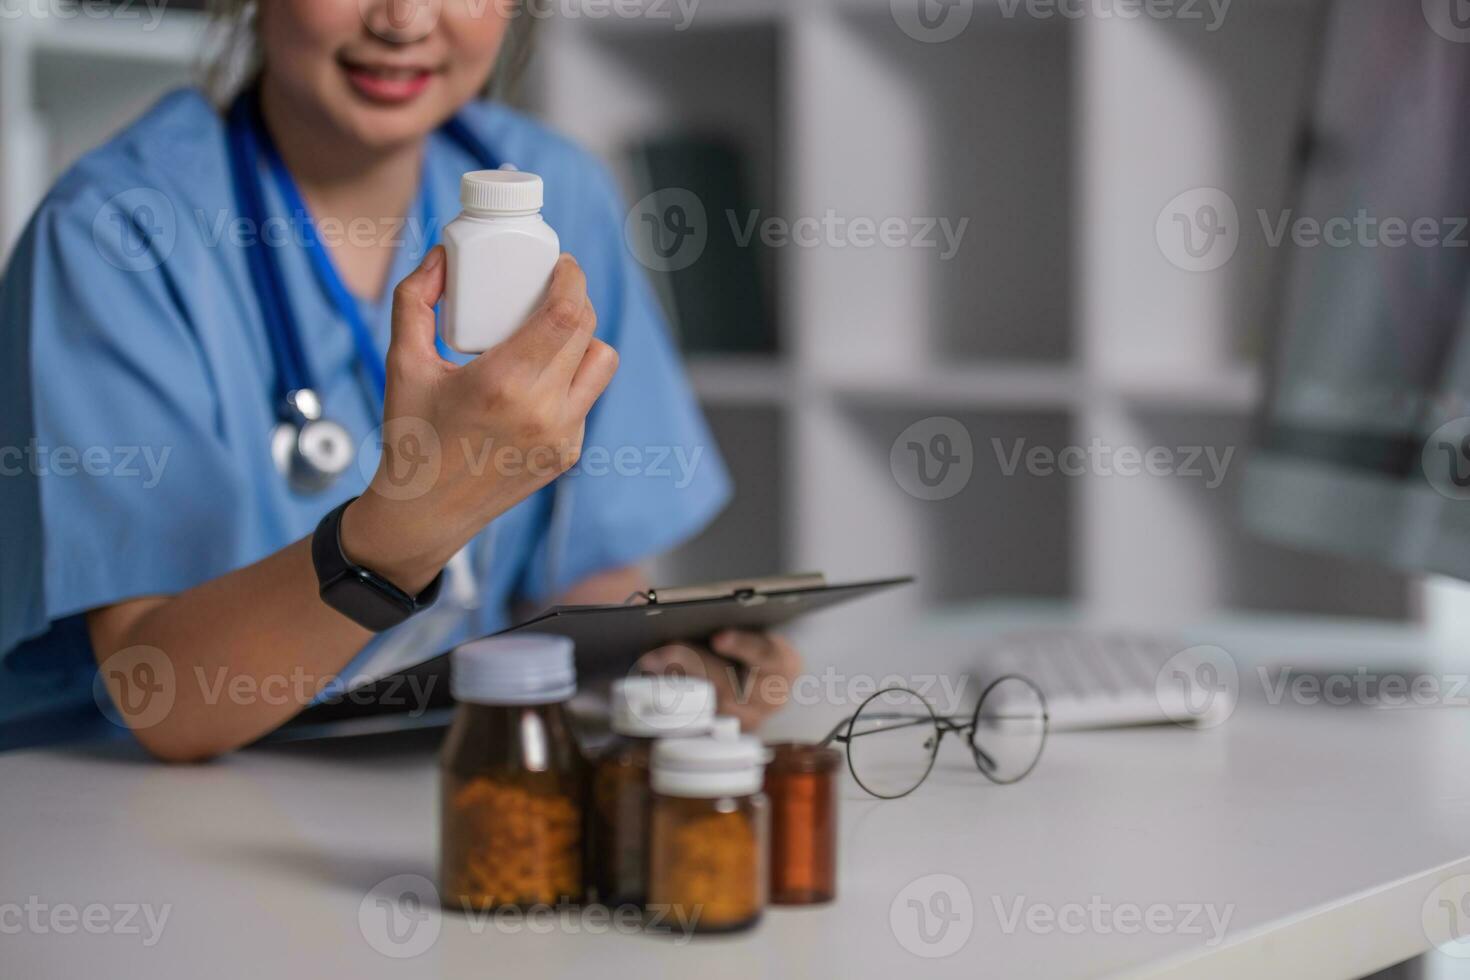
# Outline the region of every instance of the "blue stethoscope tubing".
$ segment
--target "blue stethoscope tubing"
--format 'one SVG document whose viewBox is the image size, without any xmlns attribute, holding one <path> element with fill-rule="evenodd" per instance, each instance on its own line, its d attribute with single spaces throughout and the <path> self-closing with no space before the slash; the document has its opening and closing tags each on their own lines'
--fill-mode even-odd
<svg viewBox="0 0 1470 980">
<path fill-rule="evenodd" d="M 242 93 L 231 106 L 227 120 L 230 168 L 236 205 L 247 226 L 257 230 L 245 247 L 248 274 L 263 317 L 275 372 L 274 406 L 279 426 L 334 425 L 323 417 L 320 395 L 301 341 L 302 335 L 292 309 L 276 249 L 262 239 L 269 213 L 259 168 L 263 158 L 281 196 L 303 230 L 303 242 L 316 278 L 352 332 L 358 360 L 372 387 L 377 415 L 381 416 L 386 383 L 385 364 L 358 306 L 318 239 L 310 213 L 295 182 L 268 133 L 260 114 L 258 94 L 253 88 Z M 440 131 L 486 169 L 500 169 L 501 161 L 458 115 L 444 124 Z M 556 567 L 567 515 L 559 485 L 555 486 L 548 536 L 548 592 L 556 587 Z M 469 557 L 463 552 L 456 556 L 460 574 L 452 576 L 458 586 L 450 588 L 468 606 L 477 598 Z M 429 212 L 427 177 L 420 194 L 425 254 L 438 236 Z M 310 493 L 324 490 L 335 478 L 335 473 L 324 481 L 298 488 Z M 493 539 L 480 563 L 488 567 Z M 449 351 L 437 337 L 440 354 L 447 357 Z M 293 453 L 299 457 L 302 452 L 298 438 Z M 282 473 L 290 479 L 288 468 L 282 465 Z"/>
<path fill-rule="evenodd" d="M 286 205 L 303 229 L 303 243 L 316 277 L 351 331 L 361 366 L 370 380 L 380 411 L 386 383 L 384 362 L 359 307 L 318 240 L 310 213 L 298 188 L 261 119 L 258 99 L 252 90 L 238 97 L 230 110 L 228 124 L 232 176 L 237 207 L 250 228 L 265 229 L 268 212 L 256 162 L 263 159 Z M 246 249 L 252 286 L 262 309 L 276 373 L 276 411 L 283 422 L 289 420 L 290 393 L 304 389 L 318 393 L 301 341 L 301 333 L 288 300 L 284 275 L 272 247 L 258 233 L 251 238 Z M 500 160 L 457 116 L 442 126 L 441 131 L 477 161 L 482 169 L 500 169 Z M 428 213 L 428 193 L 421 192 L 421 226 L 425 234 L 424 253 L 434 246 L 436 228 Z M 441 354 L 449 355 L 441 340 L 437 339 Z"/>
</svg>

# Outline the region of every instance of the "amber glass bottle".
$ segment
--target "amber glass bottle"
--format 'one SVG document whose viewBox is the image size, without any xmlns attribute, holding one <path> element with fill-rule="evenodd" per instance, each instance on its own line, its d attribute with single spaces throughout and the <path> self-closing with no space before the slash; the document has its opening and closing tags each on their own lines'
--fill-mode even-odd
<svg viewBox="0 0 1470 980">
<path fill-rule="evenodd" d="M 837 775 L 843 756 L 838 750 L 812 745 L 782 743 L 770 747 L 771 755 L 765 769 L 764 790 L 771 806 L 771 832 L 769 858 L 769 899 L 773 905 L 800 905 L 830 902 L 836 895 Z"/>
<path fill-rule="evenodd" d="M 441 840 L 440 885 L 442 900 L 449 908 L 474 910 L 580 901 L 583 896 L 584 806 L 585 765 L 563 707 L 576 689 L 571 641 L 556 637 L 482 639 L 453 651 L 451 685 L 459 707 L 441 754 Z"/>
<path fill-rule="evenodd" d="M 628 677 L 613 684 L 610 701 L 611 727 L 616 736 L 598 757 L 592 785 L 594 886 L 600 901 L 609 906 L 644 905 L 647 900 L 650 812 L 650 758 L 657 737 L 690 737 L 707 733 L 714 718 L 715 690 L 707 680 L 675 676 Z"/>
<path fill-rule="evenodd" d="M 761 791 L 763 748 L 756 738 L 741 735 L 734 719 L 718 719 L 711 736 L 660 740 L 654 748 L 652 766 L 653 795 L 648 913 L 651 926 L 678 932 L 733 932 L 751 928 L 761 919 L 766 901 L 766 865 L 767 803 Z"/>
</svg>

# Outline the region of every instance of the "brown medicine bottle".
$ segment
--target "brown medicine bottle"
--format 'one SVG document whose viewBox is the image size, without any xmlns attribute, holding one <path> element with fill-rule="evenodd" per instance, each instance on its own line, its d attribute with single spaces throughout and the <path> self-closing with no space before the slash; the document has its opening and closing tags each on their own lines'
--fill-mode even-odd
<svg viewBox="0 0 1470 980">
<path fill-rule="evenodd" d="M 719 718 L 709 736 L 660 740 L 653 748 L 651 778 L 653 791 L 648 916 L 650 928 L 686 933 L 736 932 L 753 927 L 761 918 L 766 900 L 766 842 L 769 814 L 762 788 L 764 749 L 758 739 L 740 734 L 736 719 Z"/>
<path fill-rule="evenodd" d="M 712 684 L 701 678 L 674 676 L 642 676 L 623 679 L 613 683 L 610 700 L 610 722 L 615 738 L 598 757 L 591 790 L 593 883 L 599 900 L 610 907 L 629 905 L 643 906 L 647 902 L 650 826 L 650 762 L 655 739 L 686 737 L 707 734 L 714 719 L 716 695 Z"/>
<path fill-rule="evenodd" d="M 440 889 L 446 907 L 475 911 L 506 907 L 581 901 L 583 894 L 585 764 L 563 708 L 576 689 L 572 642 L 562 637 L 528 636 L 479 640 L 457 648 L 452 655 L 451 689 L 459 706 L 442 751 Z"/>
<path fill-rule="evenodd" d="M 770 902 L 776 905 L 803 905 L 831 902 L 836 894 L 837 776 L 843 755 L 835 749 L 791 743 L 772 745 L 765 772 L 764 788 L 771 805 L 771 830 L 769 876 Z"/>
</svg>

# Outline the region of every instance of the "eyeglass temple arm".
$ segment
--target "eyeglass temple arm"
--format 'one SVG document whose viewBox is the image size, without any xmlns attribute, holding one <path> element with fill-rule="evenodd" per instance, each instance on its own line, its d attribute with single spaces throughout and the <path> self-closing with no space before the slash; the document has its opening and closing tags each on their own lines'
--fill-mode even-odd
<svg viewBox="0 0 1470 980">
<path fill-rule="evenodd" d="M 846 744 L 851 738 L 869 734 L 894 731 L 903 728 L 931 724 L 931 718 L 914 718 L 908 715 L 888 715 L 865 713 L 863 717 L 888 718 L 896 718 L 906 720 L 905 724 L 873 729 L 854 733 L 842 734 L 843 729 L 850 726 L 855 716 L 849 716 L 838 723 L 818 745 L 824 747 L 835 741 Z"/>
<path fill-rule="evenodd" d="M 818 743 L 820 747 L 826 747 L 834 741 L 846 743 L 853 737 L 880 732 L 886 732 L 916 725 L 929 724 L 930 718 L 908 718 L 908 716 L 896 716 L 908 719 L 906 724 L 842 735 L 843 728 L 851 725 L 854 716 L 849 716 L 840 722 Z M 939 717 L 934 719 L 941 733 L 952 731 L 963 734 L 974 726 L 973 721 L 957 717 Z M 969 741 L 977 760 L 993 772 L 998 769 L 997 762 L 971 737 Z"/>
<path fill-rule="evenodd" d="M 853 716 L 848 716 L 838 723 L 818 744 L 818 746 L 824 748 L 830 745 L 834 741 L 839 741 L 846 742 L 846 738 L 839 739 L 839 734 L 845 726 L 850 726 Z"/>
</svg>

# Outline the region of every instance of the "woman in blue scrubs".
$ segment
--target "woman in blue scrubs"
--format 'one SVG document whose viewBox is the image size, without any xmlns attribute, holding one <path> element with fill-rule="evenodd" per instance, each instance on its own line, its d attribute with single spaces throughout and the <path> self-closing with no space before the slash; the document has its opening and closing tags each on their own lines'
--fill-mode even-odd
<svg viewBox="0 0 1470 980">
<path fill-rule="evenodd" d="M 0 510 L 0 724 L 10 745 L 93 733 L 105 708 L 160 759 L 193 761 L 233 749 L 272 731 L 313 699 L 330 677 L 350 678 L 507 625 L 518 606 L 621 600 L 646 585 L 636 565 L 699 531 L 727 501 L 729 479 L 679 366 L 648 283 L 622 243 L 623 208 L 606 173 L 588 154 L 527 118 L 478 98 L 503 50 L 513 17 L 504 4 L 404 4 L 394 0 L 262 0 L 250 29 L 259 65 L 252 81 L 223 111 L 198 90 L 177 91 L 65 174 L 35 213 L 0 283 Z M 484 166 L 474 148 L 545 179 L 545 216 L 565 248 L 543 303 L 509 341 L 476 358 L 450 357 L 436 345 L 434 309 L 446 281 L 442 249 L 428 247 L 432 232 L 456 213 L 459 175 Z M 778 705 L 798 657 L 774 635 L 732 632 L 716 638 L 715 653 L 679 648 L 651 652 L 644 666 L 708 673 L 720 687 L 724 707 L 753 726 Z M 290 478 L 276 443 L 286 370 L 309 378 L 322 417 L 343 426 L 357 459 L 323 488 Z M 322 598 L 323 577 L 341 568 L 364 569 L 372 589 Z M 292 449 L 315 405 L 294 403 Z M 754 676 L 737 699 L 731 660 Z M 258 207 L 254 222 L 240 220 L 248 194 Z M 167 711 L 146 694 L 167 688 Z"/>
</svg>

